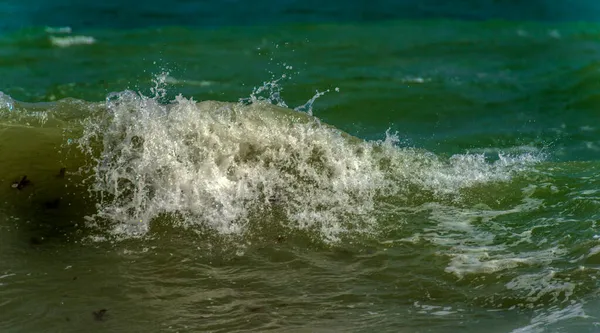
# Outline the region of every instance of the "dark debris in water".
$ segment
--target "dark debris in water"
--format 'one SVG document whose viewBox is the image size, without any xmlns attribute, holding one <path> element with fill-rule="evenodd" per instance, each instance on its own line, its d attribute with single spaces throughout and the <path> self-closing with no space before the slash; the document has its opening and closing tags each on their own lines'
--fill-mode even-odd
<svg viewBox="0 0 600 333">
<path fill-rule="evenodd" d="M 12 188 L 19 190 L 21 190 L 27 186 L 31 184 L 32 183 L 28 180 L 26 175 L 22 177 L 21 180 L 13 182 L 11 185 Z"/>
<path fill-rule="evenodd" d="M 47 209 L 57 209 L 59 208 L 61 199 L 59 198 L 58 198 L 44 202 L 44 207 Z"/>
<path fill-rule="evenodd" d="M 43 242 L 43 238 L 38 237 L 34 236 L 30 238 L 30 244 L 35 245 L 41 245 Z"/>
<path fill-rule="evenodd" d="M 94 319 L 94 320 L 98 321 L 102 321 L 105 319 L 106 315 L 107 309 L 100 309 L 100 310 L 92 312 Z"/>
<path fill-rule="evenodd" d="M 266 307 L 265 306 L 257 305 L 249 305 L 251 306 L 246 306 L 246 311 L 251 313 L 255 313 L 264 312 L 266 311 Z"/>
<path fill-rule="evenodd" d="M 65 177 L 66 169 L 64 166 L 63 169 L 62 167 L 59 171 L 59 175 L 58 173 L 57 178 L 61 178 L 61 179 Z"/>
</svg>

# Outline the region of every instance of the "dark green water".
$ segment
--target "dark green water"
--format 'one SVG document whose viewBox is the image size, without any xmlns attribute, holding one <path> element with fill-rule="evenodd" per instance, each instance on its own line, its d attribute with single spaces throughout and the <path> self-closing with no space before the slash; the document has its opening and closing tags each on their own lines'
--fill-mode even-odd
<svg viewBox="0 0 600 333">
<path fill-rule="evenodd" d="M 0 172 L 0 315 L 0 332 L 260 332 L 594 332 L 598 330 L 599 202 L 600 135 L 597 123 L 600 25 L 589 23 L 476 22 L 431 20 L 212 28 L 75 29 L 67 34 L 32 27 L 0 35 Z M 26 175 L 31 182 L 19 190 L 10 186 Z M 326 94 L 305 105 L 318 91 Z M 234 103 L 198 103 L 210 100 Z"/>
</svg>

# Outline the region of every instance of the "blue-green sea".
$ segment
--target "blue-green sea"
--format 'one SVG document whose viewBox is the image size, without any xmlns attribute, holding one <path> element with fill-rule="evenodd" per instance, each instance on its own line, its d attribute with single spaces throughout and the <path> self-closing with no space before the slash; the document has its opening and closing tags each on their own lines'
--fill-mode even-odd
<svg viewBox="0 0 600 333">
<path fill-rule="evenodd" d="M 0 332 L 488 332 L 492 333 L 600 332 L 600 5 L 587 1 L 403 1 L 339 2 L 255 1 L 89 2 L 36 0 L 26 4 L 9 0 L 0 5 Z"/>
</svg>

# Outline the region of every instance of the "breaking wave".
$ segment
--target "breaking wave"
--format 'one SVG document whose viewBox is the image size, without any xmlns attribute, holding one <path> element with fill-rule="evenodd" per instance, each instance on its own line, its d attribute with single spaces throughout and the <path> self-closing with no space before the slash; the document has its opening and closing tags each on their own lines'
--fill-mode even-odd
<svg viewBox="0 0 600 333">
<path fill-rule="evenodd" d="M 172 216 L 184 226 L 201 226 L 223 234 L 238 234 L 246 232 L 256 223 L 267 223 L 280 228 L 309 230 L 317 233 L 325 241 L 337 241 L 343 235 L 372 233 L 381 218 L 403 206 L 438 200 L 461 201 L 463 190 L 481 184 L 506 181 L 542 158 L 533 154 L 499 155 L 495 161 L 488 160 L 483 154 L 462 154 L 444 158 L 420 149 L 399 146 L 397 136 L 389 132 L 381 141 L 364 141 L 323 123 L 309 114 L 274 105 L 262 99 L 236 103 L 212 101 L 199 102 L 179 96 L 167 105 L 131 90 L 109 95 L 106 104 L 84 120 L 83 134 L 76 144 L 93 160 L 93 190 L 99 197 L 98 210 L 94 217 L 114 221 L 116 233 L 128 235 L 143 235 L 150 229 L 151 221 L 162 216 Z"/>
</svg>

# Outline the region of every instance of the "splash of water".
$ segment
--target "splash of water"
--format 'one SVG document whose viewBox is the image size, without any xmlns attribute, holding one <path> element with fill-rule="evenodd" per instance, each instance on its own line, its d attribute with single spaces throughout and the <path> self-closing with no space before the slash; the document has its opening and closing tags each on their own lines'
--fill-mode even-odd
<svg viewBox="0 0 600 333">
<path fill-rule="evenodd" d="M 170 72 L 163 69 L 161 73 L 158 74 L 153 77 L 152 82 L 155 85 L 149 89 L 153 95 L 153 100 L 163 101 L 167 94 L 167 89 L 168 83 L 170 79 Z"/>
<path fill-rule="evenodd" d="M 252 92 L 248 98 L 242 98 L 238 101 L 244 104 L 248 104 L 260 102 L 265 102 L 273 104 L 282 107 L 287 108 L 287 105 L 281 96 L 281 93 L 284 87 L 279 83 L 283 80 L 289 79 L 286 74 L 282 74 L 280 78 L 269 81 L 263 82 L 262 86 L 257 87 L 253 88 Z"/>
<path fill-rule="evenodd" d="M 313 114 L 313 105 L 317 98 L 318 98 L 326 94 L 329 90 L 324 91 L 326 92 L 320 92 L 317 90 L 314 96 L 310 99 L 304 104 L 293 109 L 296 111 L 303 112 L 305 112 L 312 117 Z"/>
<path fill-rule="evenodd" d="M 0 91 L 0 108 L 7 109 L 8 111 L 12 111 L 14 108 L 14 103 L 12 98 L 4 93 Z"/>
</svg>

